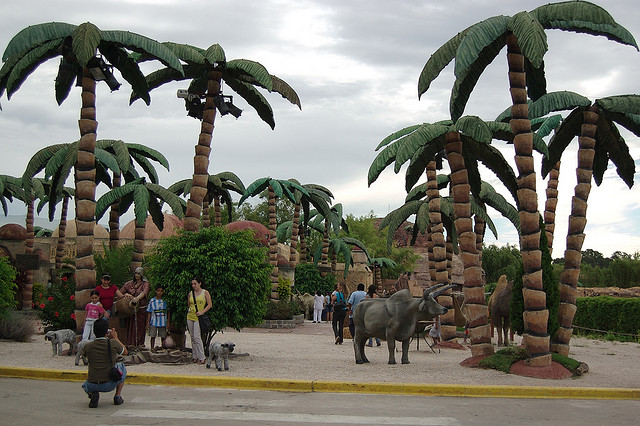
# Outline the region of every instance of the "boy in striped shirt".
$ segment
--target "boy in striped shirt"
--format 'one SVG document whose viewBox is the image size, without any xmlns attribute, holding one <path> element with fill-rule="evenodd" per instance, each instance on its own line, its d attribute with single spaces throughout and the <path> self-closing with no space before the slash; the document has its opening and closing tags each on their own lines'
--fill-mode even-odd
<svg viewBox="0 0 640 426">
<path fill-rule="evenodd" d="M 164 288 L 160 283 L 155 288 L 156 296 L 149 301 L 147 308 L 147 328 L 150 338 L 150 346 L 152 350 L 155 346 L 155 338 L 160 336 L 162 345 L 164 344 L 169 324 L 169 316 L 167 308 L 167 303 L 163 299 Z"/>
</svg>

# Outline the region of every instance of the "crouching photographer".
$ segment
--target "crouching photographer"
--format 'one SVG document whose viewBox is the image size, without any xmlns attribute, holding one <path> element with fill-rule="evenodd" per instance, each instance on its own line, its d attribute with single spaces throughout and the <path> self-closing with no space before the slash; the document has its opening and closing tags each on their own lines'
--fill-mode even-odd
<svg viewBox="0 0 640 426">
<path fill-rule="evenodd" d="M 89 362 L 87 379 L 82 386 L 90 399 L 89 408 L 95 408 L 98 406 L 99 396 L 100 392 L 112 392 L 115 388 L 114 405 L 121 405 L 124 401 L 121 394 L 127 372 L 124 364 L 120 362 L 116 362 L 118 355 L 127 355 L 127 348 L 119 341 L 116 329 L 108 330 L 108 321 L 104 319 L 96 320 L 93 326 L 94 332 L 96 339 L 85 344 L 81 351 L 81 355 L 85 356 Z"/>
</svg>

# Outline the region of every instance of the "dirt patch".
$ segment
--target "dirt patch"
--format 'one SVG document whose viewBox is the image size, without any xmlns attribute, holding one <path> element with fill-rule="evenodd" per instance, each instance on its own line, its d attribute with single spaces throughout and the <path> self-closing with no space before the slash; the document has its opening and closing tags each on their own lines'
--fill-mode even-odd
<svg viewBox="0 0 640 426">
<path fill-rule="evenodd" d="M 510 373 L 522 376 L 543 379 L 566 379 L 572 377 L 572 373 L 560 364 L 556 362 L 551 362 L 551 365 L 544 367 L 533 367 L 525 365 L 525 361 L 521 360 L 513 364 L 510 369 Z"/>
</svg>

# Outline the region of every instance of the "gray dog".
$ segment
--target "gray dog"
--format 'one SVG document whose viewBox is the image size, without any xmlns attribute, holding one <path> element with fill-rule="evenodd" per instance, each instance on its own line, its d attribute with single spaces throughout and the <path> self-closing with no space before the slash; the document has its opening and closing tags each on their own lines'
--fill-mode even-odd
<svg viewBox="0 0 640 426">
<path fill-rule="evenodd" d="M 62 343 L 68 343 L 70 347 L 68 355 L 72 355 L 73 351 L 77 349 L 76 334 L 74 330 L 68 329 L 62 329 L 55 331 L 50 331 L 45 334 L 45 340 L 51 341 L 53 353 L 52 357 L 56 355 L 62 356 Z"/>
<path fill-rule="evenodd" d="M 79 365 L 79 361 L 81 357 L 81 351 L 84 346 L 89 341 L 83 340 L 77 343 L 77 348 L 75 360 L 75 365 L 77 366 Z M 84 356 L 82 356 L 82 358 L 84 365 L 88 365 L 88 359 Z"/>
<path fill-rule="evenodd" d="M 235 344 L 230 342 L 221 343 L 219 342 L 211 342 L 209 349 L 209 355 L 207 359 L 206 368 L 210 368 L 212 358 L 214 359 L 216 367 L 218 371 L 222 371 L 223 363 L 224 360 L 224 369 L 229 371 L 228 360 L 229 354 L 234 351 Z"/>
</svg>

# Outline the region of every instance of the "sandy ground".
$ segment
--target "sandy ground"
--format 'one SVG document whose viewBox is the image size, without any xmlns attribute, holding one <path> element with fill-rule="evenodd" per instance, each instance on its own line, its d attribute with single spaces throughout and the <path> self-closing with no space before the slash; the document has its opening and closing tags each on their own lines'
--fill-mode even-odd
<svg viewBox="0 0 640 426">
<path fill-rule="evenodd" d="M 460 362 L 472 356 L 470 349 L 456 349 L 444 348 L 438 353 L 433 353 L 423 340 L 418 351 L 415 339 L 411 344 L 409 355 L 410 365 L 400 365 L 400 352 L 396 353 L 397 365 L 387 365 L 388 353 L 385 341 L 380 347 L 365 348 L 370 364 L 356 365 L 351 340 L 345 340 L 344 345 L 335 345 L 330 323 L 306 323 L 291 330 L 244 329 L 240 332 L 229 330 L 214 337 L 216 341 L 230 341 L 236 344 L 235 353 L 244 355 L 230 359 L 230 370 L 219 372 L 214 368 L 208 369 L 201 365 L 188 364 L 168 365 L 149 363 L 127 366 L 129 373 L 156 373 L 186 375 L 220 375 L 236 377 L 250 377 L 334 381 L 344 381 L 354 383 L 380 382 L 497 385 L 621 388 L 640 388 L 640 369 L 636 366 L 640 356 L 640 343 L 607 342 L 582 338 L 572 338 L 570 357 L 588 364 L 590 371 L 581 377 L 566 379 L 537 379 L 477 368 L 461 367 Z M 86 371 L 86 365 L 74 366 L 74 357 L 62 356 L 53 356 L 50 342 L 45 341 L 42 334 L 36 334 L 30 341 L 24 343 L 0 340 L 0 365 Z"/>
</svg>

